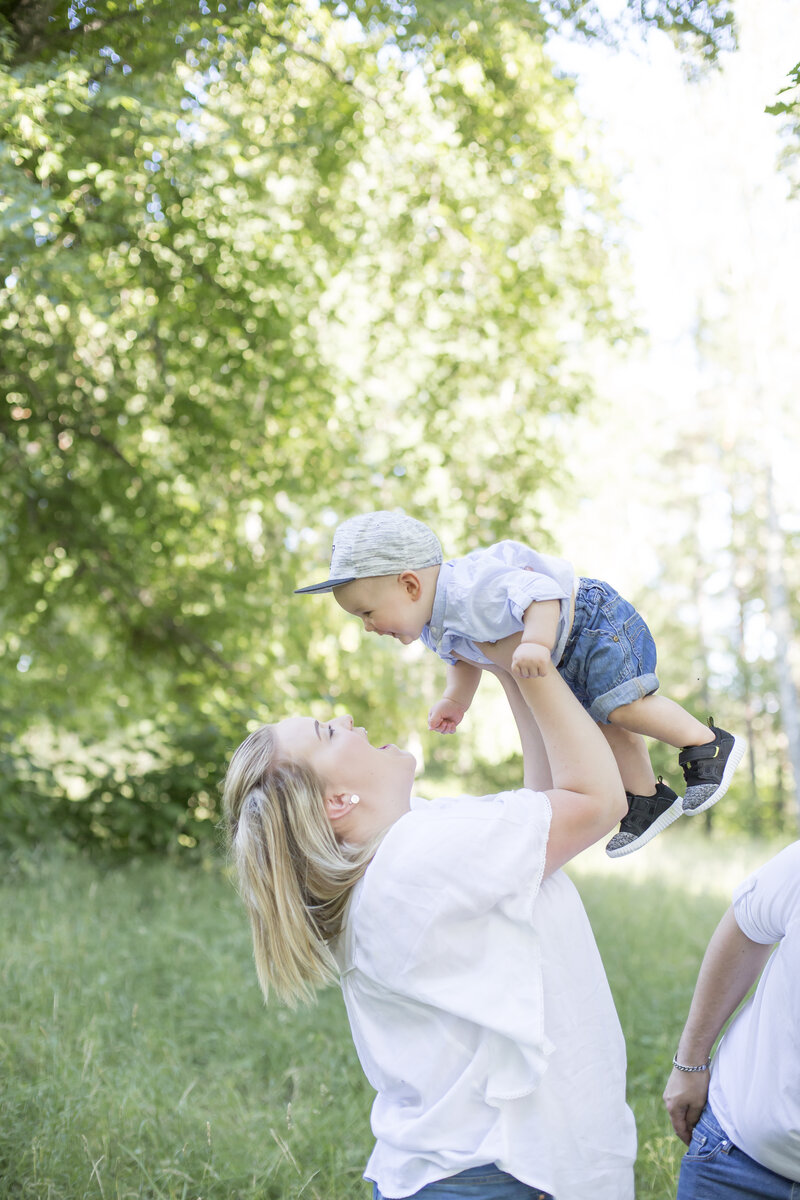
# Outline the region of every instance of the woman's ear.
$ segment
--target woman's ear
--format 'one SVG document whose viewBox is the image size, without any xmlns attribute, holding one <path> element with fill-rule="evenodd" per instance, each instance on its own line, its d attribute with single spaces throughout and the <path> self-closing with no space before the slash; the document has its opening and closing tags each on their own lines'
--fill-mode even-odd
<svg viewBox="0 0 800 1200">
<path fill-rule="evenodd" d="M 329 820 L 334 823 L 346 816 L 352 811 L 354 805 L 358 803 L 360 797 L 350 793 L 338 793 L 326 797 L 324 802 L 327 815 Z"/>
</svg>

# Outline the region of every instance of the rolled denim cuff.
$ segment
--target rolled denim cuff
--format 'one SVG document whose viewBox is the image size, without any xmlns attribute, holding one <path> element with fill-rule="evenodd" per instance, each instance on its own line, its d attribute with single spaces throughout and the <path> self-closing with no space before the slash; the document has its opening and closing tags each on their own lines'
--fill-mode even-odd
<svg viewBox="0 0 800 1200">
<path fill-rule="evenodd" d="M 609 723 L 609 715 L 617 708 L 652 694 L 658 690 L 659 682 L 656 673 L 648 673 L 624 681 L 611 690 L 596 698 L 591 705 L 589 712 L 590 716 L 596 721 L 604 724 Z"/>
</svg>

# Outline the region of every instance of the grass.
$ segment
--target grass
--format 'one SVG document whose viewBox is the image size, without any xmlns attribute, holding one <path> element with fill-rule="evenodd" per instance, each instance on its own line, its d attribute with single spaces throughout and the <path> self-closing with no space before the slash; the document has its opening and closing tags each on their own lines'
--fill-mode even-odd
<svg viewBox="0 0 800 1200">
<path fill-rule="evenodd" d="M 360 1176 L 371 1146 L 368 1121 L 371 1093 L 357 1064 L 338 991 L 324 992 L 317 1007 L 293 1012 L 262 1004 L 255 980 L 245 917 L 230 885 L 217 868 L 185 870 L 157 861 L 106 870 L 76 859 L 30 855 L 6 870 L 0 890 L 3 917 L 1 974 L 5 1001 L 0 1023 L 0 1197 L 52 1200 L 144 1198 L 156 1200 L 366 1200 L 371 1191 Z M 632 859 L 611 864 L 600 851 L 585 855 L 571 868 L 592 918 L 628 1041 L 630 1098 L 639 1124 L 638 1193 L 640 1200 L 672 1200 L 681 1146 L 672 1135 L 659 1099 L 703 949 L 735 883 L 778 848 L 760 843 L 707 842 L 677 828 Z"/>
<path fill-rule="evenodd" d="M 625 1034 L 628 1054 L 628 1098 L 636 1117 L 639 1145 L 636 1171 L 638 1200 L 674 1200 L 679 1164 L 685 1147 L 673 1133 L 661 1099 L 681 1029 L 686 1018 L 698 968 L 711 933 L 730 902 L 732 890 L 746 875 L 773 855 L 784 843 L 737 839 L 711 840 L 700 835 L 696 825 L 684 820 L 635 855 L 612 863 L 597 846 L 577 859 L 569 871 L 579 889 L 592 922 Z"/>
</svg>

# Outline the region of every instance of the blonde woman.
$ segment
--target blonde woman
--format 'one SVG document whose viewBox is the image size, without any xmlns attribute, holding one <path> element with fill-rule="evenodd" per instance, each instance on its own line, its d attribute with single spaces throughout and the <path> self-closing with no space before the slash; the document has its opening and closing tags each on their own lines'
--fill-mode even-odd
<svg viewBox="0 0 800 1200">
<path fill-rule="evenodd" d="M 341 985 L 357 1053 L 376 1095 L 371 1120 L 376 1145 L 365 1170 L 376 1200 L 416 1197 L 427 1200 L 632 1200 L 635 1145 L 633 1118 L 625 1102 L 625 1049 L 608 985 L 582 904 L 561 866 L 612 828 L 626 810 L 625 794 L 608 744 L 553 667 L 537 678 L 515 681 L 500 671 L 527 752 L 541 732 L 552 777 L 500 795 L 422 801 L 412 798 L 415 759 L 394 745 L 373 746 L 348 715 L 325 721 L 296 716 L 257 730 L 234 753 L 225 783 L 225 804 L 233 857 L 252 924 L 257 971 L 262 987 L 292 1004 L 329 980 Z"/>
</svg>

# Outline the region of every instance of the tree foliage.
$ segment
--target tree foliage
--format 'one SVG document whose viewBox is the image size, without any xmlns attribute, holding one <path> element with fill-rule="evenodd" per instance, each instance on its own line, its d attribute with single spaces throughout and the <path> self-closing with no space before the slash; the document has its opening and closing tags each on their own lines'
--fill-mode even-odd
<svg viewBox="0 0 800 1200">
<path fill-rule="evenodd" d="M 617 250 L 606 182 L 585 141 L 570 82 L 554 69 L 546 46 L 550 31 L 612 37 L 595 5 L 570 2 L 437 3 L 419 10 L 387 4 L 84 0 L 7 0 L 0 8 L 0 256 L 0 324 L 3 328 L 0 498 L 5 730 L 39 746 L 52 765 L 64 733 L 116 749 L 100 772 L 77 765 L 83 809 L 63 800 L 60 819 L 124 844 L 124 804 L 108 780 L 129 775 L 137 746 L 155 754 L 131 803 L 195 805 L 211 828 L 215 802 L 204 781 L 245 725 L 318 700 L 347 704 L 395 737 L 420 724 L 432 663 L 409 665 L 342 622 L 329 600 L 291 598 L 291 591 L 326 565 L 331 525 L 358 510 L 400 505 L 433 523 L 454 552 L 499 535 L 537 539 L 541 498 L 559 479 L 559 431 L 588 393 L 576 350 L 585 337 L 615 338 L 620 331 L 607 286 Z M 729 5 L 665 0 L 628 10 L 715 53 L 731 34 Z M 199 776 L 189 769 L 201 730 L 206 751 Z"/>
<path fill-rule="evenodd" d="M 792 182 L 795 193 L 800 189 L 800 171 L 797 166 L 800 159 L 800 62 L 786 75 L 789 81 L 779 92 L 778 97 L 773 105 L 767 107 L 766 111 L 783 119 L 787 135 L 787 141 L 782 158 L 784 166 Z"/>
</svg>

